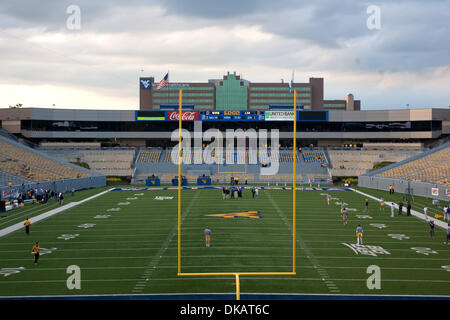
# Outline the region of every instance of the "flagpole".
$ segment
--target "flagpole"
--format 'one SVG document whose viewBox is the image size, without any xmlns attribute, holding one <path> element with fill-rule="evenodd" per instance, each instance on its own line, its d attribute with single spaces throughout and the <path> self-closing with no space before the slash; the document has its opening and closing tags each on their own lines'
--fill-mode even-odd
<svg viewBox="0 0 450 320">
<path fill-rule="evenodd" d="M 169 77 L 169 71 L 168 69 L 167 76 L 167 89 L 168 93 L 167 98 L 167 102 L 168 106 L 170 104 L 169 101 L 169 94 L 170 96 L 169 91 L 170 87 L 169 84 L 170 75 Z"/>
</svg>

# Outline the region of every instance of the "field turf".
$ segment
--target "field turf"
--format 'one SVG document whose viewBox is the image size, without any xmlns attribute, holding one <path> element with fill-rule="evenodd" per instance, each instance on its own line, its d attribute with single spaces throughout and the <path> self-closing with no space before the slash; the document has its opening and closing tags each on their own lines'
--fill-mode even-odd
<svg viewBox="0 0 450 320">
<path fill-rule="evenodd" d="M 31 233 L 28 237 L 22 229 L 0 238 L 0 296 L 116 294 L 217 293 L 235 293 L 234 276 L 177 277 L 177 191 L 113 191 L 31 225 Z M 445 230 L 436 227 L 435 238 L 430 238 L 428 224 L 416 217 L 403 215 L 391 218 L 388 206 L 381 212 L 378 202 L 369 199 L 369 212 L 364 211 L 364 196 L 348 191 L 297 191 L 296 230 L 296 276 L 240 276 L 240 293 L 362 294 L 403 295 L 450 295 L 450 266 L 450 245 L 445 245 Z M 244 190 L 242 198 L 223 200 L 221 190 L 183 190 L 182 194 L 181 251 L 181 272 L 292 272 L 292 192 L 274 190 L 260 191 L 258 199 L 252 199 L 250 191 Z M 79 266 L 81 271 L 81 289 L 68 290 L 66 282 L 69 276 L 66 269 L 72 265 Z M 381 288 L 369 290 L 367 286 L 367 267 L 377 265 L 381 272 Z M 364 229 L 364 248 L 355 247 L 355 228 L 360 223 Z M 348 225 L 343 225 L 339 210 L 341 200 L 350 208 Z M 41 255 L 38 265 L 34 265 L 31 250 L 34 241 L 40 241 Z M 205 248 L 203 230 L 208 225 L 212 231 L 211 248 Z M 387 192 L 364 189 L 368 194 L 389 199 Z M 30 214 L 45 207 L 29 206 L 20 210 L 28 209 Z M 417 197 L 414 209 L 424 208 L 420 201 L 427 201 Z M 209 214 L 235 214 L 241 217 L 207 216 Z M 327 205 L 326 194 L 332 195 L 331 206 Z M 391 200 L 400 199 L 401 195 L 394 195 Z M 17 211 L 18 218 L 25 212 Z M 95 193 L 91 189 L 86 196 Z"/>
</svg>

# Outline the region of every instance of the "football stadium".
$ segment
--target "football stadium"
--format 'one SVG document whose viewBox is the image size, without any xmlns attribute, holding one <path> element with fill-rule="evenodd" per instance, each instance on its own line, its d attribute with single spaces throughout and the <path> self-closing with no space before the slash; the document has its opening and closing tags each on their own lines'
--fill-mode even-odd
<svg viewBox="0 0 450 320">
<path fill-rule="evenodd" d="M 357 298 L 450 298 L 450 248 L 447 235 L 450 218 L 450 108 L 364 110 L 352 94 L 343 94 L 340 100 L 324 100 L 324 78 L 311 78 L 305 83 L 256 83 L 229 72 L 222 78 L 199 82 L 174 83 L 149 77 L 139 77 L 139 110 L 0 108 L 0 296 L 5 299 L 97 297 L 135 299 L 298 299 L 324 297 L 328 299 Z"/>
</svg>

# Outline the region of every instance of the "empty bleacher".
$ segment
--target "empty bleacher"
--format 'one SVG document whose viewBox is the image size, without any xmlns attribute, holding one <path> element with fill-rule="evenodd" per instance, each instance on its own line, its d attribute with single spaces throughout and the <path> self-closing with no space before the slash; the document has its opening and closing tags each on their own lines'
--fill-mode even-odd
<svg viewBox="0 0 450 320">
<path fill-rule="evenodd" d="M 258 150 L 256 163 L 250 163 L 250 152 L 248 149 L 244 151 L 225 149 L 222 156 L 224 160 L 228 159 L 227 164 L 208 164 L 203 161 L 202 156 L 205 149 L 193 149 L 192 152 L 183 153 L 182 174 L 187 178 L 190 183 L 195 183 L 197 177 L 203 174 L 211 177 L 213 183 L 229 183 L 232 177 L 238 177 L 242 184 L 246 179 L 248 183 L 292 183 L 292 178 L 294 153 L 292 149 L 283 149 L 279 150 L 279 162 L 277 166 L 277 173 L 268 175 L 261 174 L 264 165 L 272 166 L 270 159 L 271 157 L 270 149 L 265 152 Z M 135 172 L 133 176 L 132 182 L 139 183 L 143 183 L 147 177 L 153 174 L 159 177 L 162 183 L 171 183 L 173 177 L 178 174 L 178 166 L 172 162 L 172 152 L 178 153 L 173 148 L 155 151 L 141 150 L 135 164 Z M 322 150 L 313 150 L 304 157 L 299 151 L 295 153 L 296 159 L 297 183 L 306 183 L 310 182 L 319 183 L 328 183 L 330 179 L 327 166 L 322 166 L 327 163 L 326 153 Z M 214 151 L 211 156 L 215 156 Z M 230 160 L 234 161 L 233 165 Z"/>
<path fill-rule="evenodd" d="M 393 178 L 405 180 L 410 180 L 426 182 L 450 186 L 450 143 L 447 143 L 440 147 L 433 149 L 418 156 L 407 159 L 399 164 L 390 166 L 376 172 L 375 171 L 375 176 L 387 178 Z"/>
<path fill-rule="evenodd" d="M 312 151 L 303 151 L 301 152 L 303 160 L 308 163 L 318 163 L 322 164 L 323 163 L 327 163 L 327 159 L 325 154 L 324 151 L 320 150 L 314 150 Z"/>
<path fill-rule="evenodd" d="M 0 137 L 0 171 L 12 178 L 16 177 L 18 182 L 36 182 L 87 177 L 91 175 L 87 170 L 77 169 L 77 167 L 68 165 L 62 162 L 54 160 L 34 150 L 8 138 Z"/>
<path fill-rule="evenodd" d="M 88 163 L 90 171 L 91 170 L 107 176 L 132 176 L 133 172 L 134 160 L 136 152 L 135 148 L 47 148 L 40 148 L 40 150 L 53 157 L 55 157 L 61 160 L 74 163 Z M 156 157 L 156 153 L 143 151 L 143 157 L 147 157 L 146 160 L 150 160 Z"/>
<path fill-rule="evenodd" d="M 15 175 L 13 175 L 3 171 L 0 171 L 0 186 L 7 186 L 11 183 L 13 185 L 17 185 L 26 184 L 32 182 L 31 180 L 19 177 Z M 0 160 L 0 166 L 1 164 L 1 158 Z"/>
<path fill-rule="evenodd" d="M 138 156 L 138 162 L 158 162 L 160 158 L 161 154 L 161 150 L 141 150 Z"/>
<path fill-rule="evenodd" d="M 358 176 L 364 174 L 373 169 L 373 168 L 376 163 L 387 162 L 398 162 L 419 154 L 425 150 L 423 149 L 357 149 L 329 148 L 327 152 L 331 163 L 331 173 L 333 177 L 338 177 L 342 176 L 346 177 L 351 176 Z"/>
</svg>

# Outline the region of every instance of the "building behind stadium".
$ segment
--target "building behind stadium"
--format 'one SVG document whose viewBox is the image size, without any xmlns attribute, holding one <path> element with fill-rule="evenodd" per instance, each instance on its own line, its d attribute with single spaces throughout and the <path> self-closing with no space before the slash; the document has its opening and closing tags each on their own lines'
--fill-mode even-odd
<svg viewBox="0 0 450 320">
<path fill-rule="evenodd" d="M 437 108 L 420 109 L 374 110 L 361 110 L 361 100 L 355 100 L 352 94 L 343 95 L 344 99 L 324 100 L 324 78 L 311 78 L 305 83 L 286 83 L 282 81 L 270 83 L 256 83 L 243 79 L 235 73 L 228 73 L 221 79 L 213 79 L 203 83 L 195 82 L 169 83 L 158 91 L 154 77 L 140 77 L 139 82 L 139 110 L 103 110 L 36 108 L 8 108 L 0 109 L 0 123 L 3 130 L 36 143 L 57 142 L 87 143 L 95 142 L 103 146 L 139 147 L 171 147 L 177 143 L 170 139 L 172 132 L 178 128 L 178 91 L 182 88 L 184 128 L 191 131 L 196 127 L 204 131 L 212 128 L 221 130 L 234 129 L 278 129 L 280 133 L 280 146 L 292 147 L 294 88 L 297 93 L 297 138 L 298 146 L 328 147 L 357 146 L 373 143 L 404 143 L 415 143 L 416 147 L 431 146 L 450 133 L 450 110 Z"/>
</svg>

